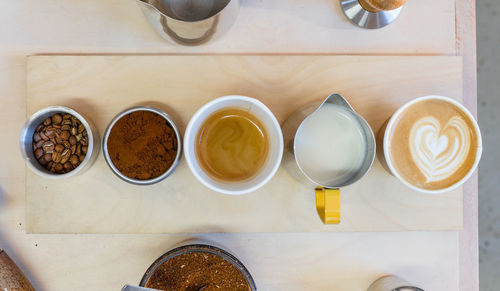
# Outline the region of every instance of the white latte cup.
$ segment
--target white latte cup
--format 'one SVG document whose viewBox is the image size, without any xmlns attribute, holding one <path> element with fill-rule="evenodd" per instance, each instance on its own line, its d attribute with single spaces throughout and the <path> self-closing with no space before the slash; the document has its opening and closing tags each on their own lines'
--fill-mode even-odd
<svg viewBox="0 0 500 291">
<path fill-rule="evenodd" d="M 482 141 L 479 127 L 473 115 L 460 103 L 450 98 L 441 96 L 426 96 L 413 99 L 398 109 L 382 127 L 378 134 L 377 142 L 382 151 L 378 153 L 378 157 L 385 169 L 407 186 L 412 189 L 424 193 L 433 194 L 437 194 L 449 191 L 458 187 L 468 180 L 473 173 L 477 169 L 482 153 Z M 469 151 L 474 151 L 475 157 L 472 164 L 463 177 L 451 185 L 446 186 L 438 189 L 427 189 L 418 186 L 405 179 L 395 165 L 395 158 L 391 158 L 391 143 L 393 138 L 392 133 L 396 125 L 411 106 L 423 101 L 441 101 L 449 104 L 468 117 L 470 125 L 467 127 L 476 134 L 471 136 L 471 138 L 476 137 L 474 141 L 477 146 Z M 439 165 L 438 158 L 442 156 L 441 152 L 445 146 L 448 151 L 447 143 L 454 142 L 448 140 L 448 138 L 442 138 L 442 131 L 446 130 L 448 123 L 444 125 L 436 123 L 432 129 L 432 121 L 430 125 L 432 133 L 422 138 L 424 146 L 429 145 L 427 149 L 423 149 L 423 162 L 419 165 L 429 165 L 429 167 L 438 167 L 434 165 Z M 410 136 L 413 134 L 413 127 L 407 134 Z M 453 148 L 459 151 L 460 146 Z M 423 174 L 427 169 L 422 169 Z M 450 154 L 450 161 L 453 155 Z"/>
<path fill-rule="evenodd" d="M 233 95 L 218 98 L 211 101 L 200 108 L 192 117 L 187 126 L 184 138 L 184 153 L 188 166 L 195 177 L 203 184 L 210 189 L 223 194 L 236 195 L 245 194 L 256 190 L 263 186 L 272 178 L 279 168 L 282 159 L 283 151 L 283 137 L 280 125 L 278 121 L 268 107 L 258 100 L 253 98 L 242 96 Z M 238 108 L 247 111 L 258 119 L 266 130 L 269 142 L 269 152 L 265 163 L 257 174 L 249 180 L 245 180 L 240 182 L 228 181 L 221 181 L 214 179 L 204 172 L 197 158 L 195 146 L 197 134 L 204 121 L 215 112 L 225 108 Z"/>
</svg>

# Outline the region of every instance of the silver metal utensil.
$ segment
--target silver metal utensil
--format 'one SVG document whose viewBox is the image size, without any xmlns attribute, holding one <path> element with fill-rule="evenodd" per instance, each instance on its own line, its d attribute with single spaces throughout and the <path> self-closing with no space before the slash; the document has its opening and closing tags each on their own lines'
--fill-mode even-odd
<svg viewBox="0 0 500 291">
<path fill-rule="evenodd" d="M 362 28 L 369 29 L 376 29 L 384 27 L 393 22 L 399 15 L 402 9 L 402 7 L 392 10 L 386 11 L 382 10 L 377 12 L 373 12 L 369 11 L 362 7 L 358 0 L 340 0 L 341 8 L 347 18 L 351 22 L 355 25 Z"/>
<path fill-rule="evenodd" d="M 230 28 L 235 21 L 239 10 L 239 0 L 136 0 L 148 20 L 158 34 L 163 38 L 168 41 L 185 45 L 199 45 L 224 33 Z"/>
</svg>

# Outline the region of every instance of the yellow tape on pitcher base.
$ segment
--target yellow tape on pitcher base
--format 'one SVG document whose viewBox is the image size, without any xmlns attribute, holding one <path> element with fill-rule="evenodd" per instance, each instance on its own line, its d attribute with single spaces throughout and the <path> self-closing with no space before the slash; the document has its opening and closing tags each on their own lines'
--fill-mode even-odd
<svg viewBox="0 0 500 291">
<path fill-rule="evenodd" d="M 340 224 L 340 189 L 331 189 L 320 187 L 315 188 L 316 196 L 316 205 L 317 211 L 323 223 L 328 224 Z"/>
</svg>

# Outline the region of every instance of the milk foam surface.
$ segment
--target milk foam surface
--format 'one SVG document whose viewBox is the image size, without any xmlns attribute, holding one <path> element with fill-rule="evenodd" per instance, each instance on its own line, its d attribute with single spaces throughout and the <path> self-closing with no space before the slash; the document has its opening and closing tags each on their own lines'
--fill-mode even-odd
<svg viewBox="0 0 500 291">
<path fill-rule="evenodd" d="M 468 125 L 460 116 L 453 116 L 443 127 L 437 119 L 431 116 L 424 116 L 414 124 L 411 130 L 409 140 L 412 157 L 415 163 L 420 170 L 425 175 L 427 183 L 446 179 L 456 172 L 464 162 L 471 146 L 471 138 Z"/>
<path fill-rule="evenodd" d="M 303 121 L 302 125 L 298 129 L 295 141 L 295 154 L 299 165 L 304 172 L 312 179 L 316 182 L 326 186 L 339 184 L 353 176 L 361 167 L 365 158 L 366 139 L 362 133 L 362 129 L 353 113 L 343 107 L 336 105 L 327 103 L 320 108 Z"/>
</svg>

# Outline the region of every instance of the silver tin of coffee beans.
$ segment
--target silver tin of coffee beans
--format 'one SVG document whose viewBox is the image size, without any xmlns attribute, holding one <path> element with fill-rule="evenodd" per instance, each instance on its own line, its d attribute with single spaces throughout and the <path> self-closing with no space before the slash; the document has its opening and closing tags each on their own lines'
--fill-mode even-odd
<svg viewBox="0 0 500 291">
<path fill-rule="evenodd" d="M 92 122 L 81 114 L 70 108 L 62 106 L 51 106 L 42 109 L 33 114 L 26 122 L 21 132 L 20 139 L 20 145 L 21 153 L 29 168 L 35 173 L 43 177 L 53 179 L 62 179 L 70 177 L 83 172 L 91 166 L 98 156 L 100 145 L 100 140 L 98 132 Z M 40 125 L 46 120 L 57 114 L 63 116 L 68 114 L 74 117 L 83 125 L 87 135 L 85 142 L 87 151 L 84 158 L 78 163 L 73 163 L 76 167 L 65 173 L 54 173 L 50 171 L 40 163 L 35 155 L 34 145 L 34 135 Z"/>
</svg>

